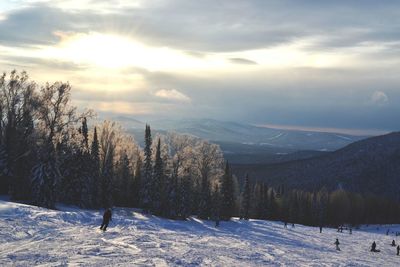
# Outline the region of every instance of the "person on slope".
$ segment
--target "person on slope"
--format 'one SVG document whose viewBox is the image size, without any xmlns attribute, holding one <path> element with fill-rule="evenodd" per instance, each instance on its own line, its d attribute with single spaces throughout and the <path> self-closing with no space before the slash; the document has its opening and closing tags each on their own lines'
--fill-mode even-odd
<svg viewBox="0 0 400 267">
<path fill-rule="evenodd" d="M 108 226 L 110 220 L 112 220 L 112 213 L 110 208 L 107 208 L 104 213 L 103 216 L 103 221 L 100 228 L 101 230 L 106 231 L 106 229 Z"/>
<path fill-rule="evenodd" d="M 377 250 L 376 247 L 376 242 L 374 241 L 371 246 L 371 250 L 369 251 L 374 252 L 380 252 L 380 250 Z"/>
<path fill-rule="evenodd" d="M 400 255 L 400 245 L 398 245 L 397 248 L 397 255 Z"/>
<path fill-rule="evenodd" d="M 336 245 L 336 250 L 340 251 L 339 244 L 340 244 L 338 238 L 336 238 L 336 240 L 334 244 Z"/>
<path fill-rule="evenodd" d="M 396 246 L 395 240 L 392 240 L 391 246 Z"/>
</svg>

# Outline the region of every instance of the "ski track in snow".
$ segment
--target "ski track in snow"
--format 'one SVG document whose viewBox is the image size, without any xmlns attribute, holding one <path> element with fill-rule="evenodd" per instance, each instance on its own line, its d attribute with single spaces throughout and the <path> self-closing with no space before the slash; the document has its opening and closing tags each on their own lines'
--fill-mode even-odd
<svg viewBox="0 0 400 267">
<path fill-rule="evenodd" d="M 260 220 L 222 222 L 217 230 L 212 222 L 199 220 L 194 217 L 187 221 L 176 221 L 143 215 L 130 209 L 114 209 L 113 218 L 106 233 L 99 230 L 102 216 L 101 212 L 75 209 L 70 207 L 61 207 L 61 211 L 48 210 L 36 207 L 4 201 L 0 201 L 0 266 L 175 266 L 400 266 L 400 256 L 395 256 L 395 248 L 390 246 L 392 239 L 400 243 L 400 238 L 385 235 L 387 227 L 394 231 L 400 231 L 400 226 L 381 226 L 378 231 L 375 226 L 353 231 L 351 236 L 347 232 L 339 233 L 334 229 L 324 228 L 321 235 L 318 228 L 298 225 L 293 229 L 289 224 L 286 230 L 281 222 L 260 221 Z M 369 252 L 370 246 L 374 239 L 382 253 Z M 334 244 L 335 238 L 339 238 L 341 251 L 336 251 Z"/>
</svg>

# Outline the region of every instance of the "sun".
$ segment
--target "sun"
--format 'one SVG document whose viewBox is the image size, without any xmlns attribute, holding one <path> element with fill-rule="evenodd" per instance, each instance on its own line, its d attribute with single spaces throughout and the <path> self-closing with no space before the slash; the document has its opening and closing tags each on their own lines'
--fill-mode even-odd
<svg viewBox="0 0 400 267">
<path fill-rule="evenodd" d="M 71 61 L 78 64 L 87 64 L 98 67 L 105 68 L 117 69 L 129 67 L 138 67 L 153 71 L 198 69 L 210 67 L 210 61 L 203 58 L 197 58 L 186 53 L 166 47 L 152 47 L 136 41 L 129 37 L 114 34 L 96 33 L 98 32 L 69 34 L 67 33 L 57 32 L 56 35 L 60 38 L 60 42 L 56 47 L 52 47 L 46 50 L 46 56 Z"/>
<path fill-rule="evenodd" d="M 143 45 L 141 45 L 126 37 L 110 34 L 91 33 L 87 34 L 77 34 L 70 36 L 64 37 L 58 47 L 66 58 L 77 63 L 85 63 L 107 68 L 120 68 L 130 66 L 136 61 L 143 62 L 143 57 L 147 56 L 148 53 Z"/>
</svg>

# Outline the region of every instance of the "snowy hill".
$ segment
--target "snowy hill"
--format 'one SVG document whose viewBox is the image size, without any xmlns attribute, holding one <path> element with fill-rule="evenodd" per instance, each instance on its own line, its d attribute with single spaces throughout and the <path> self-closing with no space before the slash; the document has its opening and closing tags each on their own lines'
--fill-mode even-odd
<svg viewBox="0 0 400 267">
<path fill-rule="evenodd" d="M 212 222 L 198 220 L 194 218 L 188 221 L 174 221 L 141 214 L 130 209 L 115 209 L 113 219 L 107 232 L 103 233 L 98 229 L 101 222 L 101 211 L 89 211 L 60 206 L 60 211 L 48 210 L 36 207 L 4 201 L 0 201 L 0 266 L 57 266 L 61 265 L 152 266 L 400 266 L 400 256 L 395 256 L 395 249 L 388 244 L 396 237 L 386 235 L 386 227 L 354 230 L 352 236 L 347 233 L 339 233 L 334 229 L 325 229 L 321 235 L 317 228 L 298 225 L 284 229 L 282 223 L 257 220 L 222 222 L 218 229 L 214 228 Z M 381 253 L 369 253 L 369 245 L 375 240 Z M 341 251 L 336 251 L 333 245 L 335 238 L 339 238 Z M 390 226 L 391 231 L 400 230 L 400 226 Z M 400 242 L 400 237 L 396 241 Z"/>
</svg>

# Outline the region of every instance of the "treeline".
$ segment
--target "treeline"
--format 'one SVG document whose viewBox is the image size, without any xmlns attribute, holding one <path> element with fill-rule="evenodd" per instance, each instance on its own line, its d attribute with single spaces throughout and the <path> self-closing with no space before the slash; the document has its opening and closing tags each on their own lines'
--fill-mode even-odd
<svg viewBox="0 0 400 267">
<path fill-rule="evenodd" d="M 355 226 L 362 224 L 387 224 L 400 222 L 400 204 L 394 201 L 369 194 L 365 195 L 339 190 L 329 192 L 325 189 L 315 192 L 307 192 L 299 190 L 290 190 L 286 192 L 283 186 L 278 187 L 277 189 L 269 188 L 266 184 L 257 182 L 251 186 L 247 176 L 244 187 L 249 188 L 250 196 L 244 193 L 243 197 L 248 199 L 243 199 L 242 202 L 249 203 L 248 210 L 244 210 L 241 214 L 244 219 L 251 218 L 273 220 L 278 220 L 289 223 L 297 223 L 314 226 L 333 226 L 335 227 L 346 224 Z"/>
<path fill-rule="evenodd" d="M 8 77 L 5 73 L 0 79 L 0 193 L 7 194 L 14 200 L 26 200 L 43 207 L 54 208 L 57 201 L 87 208 L 93 208 L 117 206 L 139 207 L 148 212 L 167 217 L 185 219 L 188 215 L 197 214 L 202 218 L 208 218 L 212 215 L 214 191 L 223 173 L 224 160 L 219 146 L 191 136 L 171 133 L 152 138 L 150 126 L 146 125 L 145 144 L 143 149 L 138 146 L 133 137 L 126 134 L 116 123 L 107 121 L 94 127 L 89 127 L 88 123 L 93 113 L 89 111 L 80 114 L 70 103 L 71 86 L 67 83 L 58 82 L 40 87 L 29 80 L 26 72 L 18 73 L 14 70 Z"/>
<path fill-rule="evenodd" d="M 58 82 L 40 87 L 29 80 L 26 72 L 0 76 L 0 194 L 9 194 L 11 199 L 27 201 L 43 207 L 54 208 L 57 201 L 86 208 L 105 208 L 113 206 L 120 206 L 141 208 L 146 212 L 174 219 L 185 219 L 193 214 L 203 219 L 229 220 L 233 215 L 246 219 L 252 218 L 274 220 L 311 225 L 331 225 L 371 223 L 398 223 L 400 219 L 399 203 L 373 196 L 356 194 L 343 191 L 328 192 L 324 190 L 312 193 L 295 190 L 285 191 L 283 187 L 271 188 L 260 182 L 252 183 L 247 176 L 241 188 L 229 165 L 225 162 L 219 146 L 189 135 L 168 134 L 152 136 L 150 126 L 146 125 L 143 149 L 139 146 L 132 136 L 128 135 L 114 122 L 106 121 L 97 125 L 88 122 L 94 115 L 89 111 L 79 113 L 70 103 L 71 86 L 67 83 Z"/>
</svg>

